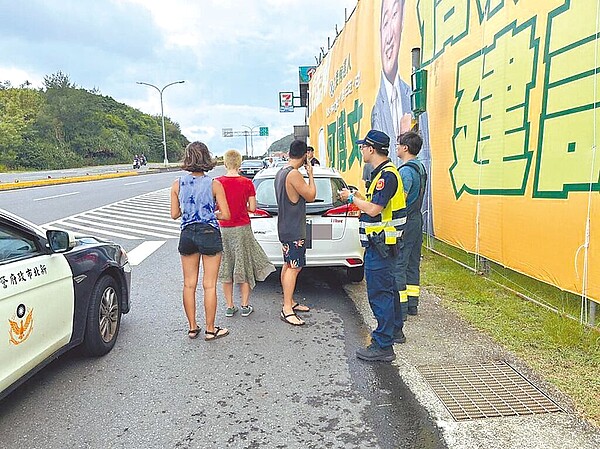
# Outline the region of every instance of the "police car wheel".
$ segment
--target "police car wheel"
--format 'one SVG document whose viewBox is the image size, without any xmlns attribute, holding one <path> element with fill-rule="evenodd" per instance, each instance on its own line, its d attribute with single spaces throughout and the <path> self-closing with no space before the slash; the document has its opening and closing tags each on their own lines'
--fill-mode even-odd
<svg viewBox="0 0 600 449">
<path fill-rule="evenodd" d="M 86 353 L 91 356 L 100 356 L 109 352 L 114 346 L 116 341 L 120 326 L 121 311 L 120 306 L 120 290 L 117 283 L 114 278 L 108 275 L 104 275 L 97 282 L 92 294 L 90 301 L 87 318 L 84 342 L 84 349 Z"/>
<path fill-rule="evenodd" d="M 347 277 L 350 282 L 361 282 L 364 278 L 364 266 L 361 266 L 357 267 L 351 267 L 347 268 Z"/>
</svg>

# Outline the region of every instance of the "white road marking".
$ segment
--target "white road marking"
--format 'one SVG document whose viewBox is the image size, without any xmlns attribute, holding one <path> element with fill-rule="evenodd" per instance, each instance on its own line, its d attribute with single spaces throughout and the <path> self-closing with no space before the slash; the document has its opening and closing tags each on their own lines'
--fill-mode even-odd
<svg viewBox="0 0 600 449">
<path fill-rule="evenodd" d="M 109 235 L 114 237 L 118 237 L 130 240 L 139 240 L 143 238 L 135 236 L 130 235 L 126 235 L 105 230 L 89 227 L 82 226 L 72 223 L 59 220 L 48 224 L 42 225 L 42 227 L 46 229 L 59 228 L 71 228 L 86 232 L 87 233 L 92 236 L 98 234 Z"/>
<path fill-rule="evenodd" d="M 127 206 L 129 210 L 134 208 L 132 207 L 140 207 L 149 212 L 164 213 L 165 211 L 165 204 L 157 205 L 156 202 L 150 203 L 146 203 L 140 202 L 124 202 L 119 206 Z"/>
<path fill-rule="evenodd" d="M 117 212 L 110 210 L 103 210 L 101 211 L 93 211 L 86 214 L 88 216 L 103 216 L 108 217 L 114 219 L 119 219 L 123 222 L 136 222 L 156 225 L 161 224 L 162 229 L 169 228 L 179 231 L 180 227 L 180 224 L 170 218 L 170 221 L 162 220 L 165 222 L 161 223 L 161 219 L 157 219 L 149 220 L 143 218 L 139 218 L 139 214 L 129 214 L 121 212 Z M 137 225 L 135 223 L 130 223 Z"/>
<path fill-rule="evenodd" d="M 86 211 L 52 222 L 41 225 L 46 228 L 57 227 L 73 228 L 89 235 L 100 234 L 132 240 L 137 240 L 149 238 L 166 239 L 177 239 L 180 233 L 179 228 L 179 220 L 172 220 L 170 216 L 170 188 L 160 190 L 140 195 Z"/>
<path fill-rule="evenodd" d="M 123 219 L 118 219 L 119 217 L 107 217 L 98 212 L 86 213 L 85 218 L 94 220 L 94 223 L 98 223 L 98 226 L 103 225 L 107 223 L 118 225 L 126 224 L 132 227 L 135 226 L 136 229 L 142 228 L 143 229 L 147 229 L 151 231 L 164 232 L 174 232 L 179 234 L 179 226 L 173 227 L 169 229 L 163 226 L 156 226 L 156 222 L 154 226 L 148 224 L 130 223 L 124 223 Z"/>
<path fill-rule="evenodd" d="M 79 194 L 81 192 L 73 192 L 69 193 L 62 194 L 46 197 L 45 197 L 33 199 L 33 201 L 39 201 L 44 200 L 57 198 L 67 196 Z"/>
<path fill-rule="evenodd" d="M 134 185 L 137 184 L 146 183 L 149 181 L 136 181 L 138 182 L 125 183 L 124 186 Z"/>
<path fill-rule="evenodd" d="M 140 264 L 143 260 L 149 256 L 163 245 L 166 241 L 145 241 L 132 250 L 127 252 L 129 262 L 131 266 L 136 266 Z"/>
<path fill-rule="evenodd" d="M 104 228 L 113 229 L 119 231 L 127 231 L 131 230 L 131 227 L 118 226 L 109 224 L 99 223 L 99 222 L 78 217 L 70 218 L 70 221 L 74 221 L 80 223 L 87 224 L 85 225 L 101 226 Z M 138 229 L 134 230 L 138 234 L 146 235 L 161 238 L 172 238 L 172 236 L 157 233 Z"/>
<path fill-rule="evenodd" d="M 106 208 L 103 210 L 116 210 L 124 212 L 137 212 L 141 215 L 146 217 L 150 217 L 167 219 L 171 220 L 170 212 L 161 213 L 157 212 L 148 212 L 148 210 L 144 208 L 129 206 L 126 207 L 122 205 L 115 205 L 110 205 L 110 208 Z"/>
</svg>

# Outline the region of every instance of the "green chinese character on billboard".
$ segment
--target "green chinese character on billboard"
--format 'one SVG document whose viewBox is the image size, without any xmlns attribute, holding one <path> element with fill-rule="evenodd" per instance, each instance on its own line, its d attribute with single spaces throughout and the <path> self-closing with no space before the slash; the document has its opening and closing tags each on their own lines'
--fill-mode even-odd
<svg viewBox="0 0 600 449">
<path fill-rule="evenodd" d="M 259 135 L 262 136 L 269 136 L 268 127 L 260 127 L 259 130 Z"/>
</svg>

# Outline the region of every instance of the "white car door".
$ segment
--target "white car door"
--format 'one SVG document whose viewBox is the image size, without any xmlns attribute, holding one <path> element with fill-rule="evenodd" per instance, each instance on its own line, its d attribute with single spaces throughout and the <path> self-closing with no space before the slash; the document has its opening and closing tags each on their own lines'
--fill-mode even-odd
<svg viewBox="0 0 600 449">
<path fill-rule="evenodd" d="M 0 391 L 2 391 L 70 341 L 73 323 L 74 303 L 74 292 L 71 270 L 64 256 L 60 254 L 46 254 L 35 235 L 29 234 L 2 221 L 0 227 Z"/>
</svg>

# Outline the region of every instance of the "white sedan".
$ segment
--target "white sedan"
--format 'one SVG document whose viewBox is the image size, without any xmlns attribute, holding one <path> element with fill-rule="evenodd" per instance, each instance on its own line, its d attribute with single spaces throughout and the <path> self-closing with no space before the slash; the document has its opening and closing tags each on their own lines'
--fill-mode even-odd
<svg viewBox="0 0 600 449">
<path fill-rule="evenodd" d="M 352 204 L 346 204 L 339 199 L 337 191 L 349 187 L 336 169 L 315 166 L 313 170 L 317 192 L 315 201 L 307 204 L 307 246 L 306 261 L 308 267 L 346 267 L 349 281 L 359 282 L 364 278 L 363 256 L 364 252 L 359 239 L 359 210 Z M 272 263 L 276 266 L 283 266 L 283 258 L 277 230 L 277 204 L 274 186 L 275 175 L 282 167 L 275 167 L 262 170 L 252 179 L 256 189 L 257 209 L 251 216 L 251 223 L 254 235 Z"/>
</svg>

